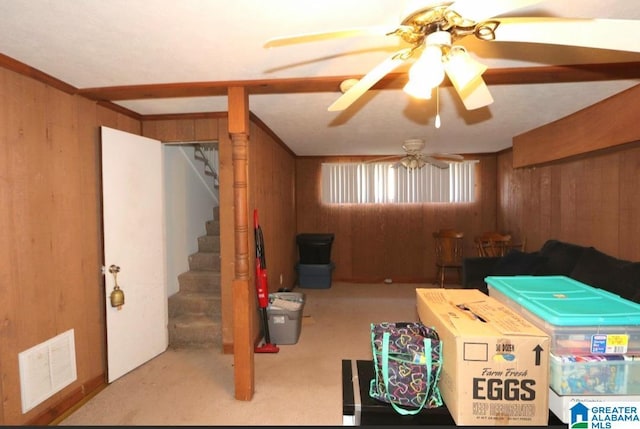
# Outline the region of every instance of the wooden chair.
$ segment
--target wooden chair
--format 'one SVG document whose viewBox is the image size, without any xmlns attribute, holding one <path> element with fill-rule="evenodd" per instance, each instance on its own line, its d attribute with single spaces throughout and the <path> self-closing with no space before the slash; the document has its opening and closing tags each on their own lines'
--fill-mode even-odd
<svg viewBox="0 0 640 429">
<path fill-rule="evenodd" d="M 478 254 L 478 256 L 485 257 L 504 256 L 511 247 L 512 238 L 510 234 L 503 234 L 499 232 L 486 232 L 475 238 L 475 242 Z"/>
<path fill-rule="evenodd" d="M 526 237 L 523 237 L 521 241 L 519 242 L 511 242 L 509 246 L 509 249 L 515 249 L 525 253 L 526 249 Z"/>
<path fill-rule="evenodd" d="M 440 287 L 444 287 L 445 277 L 445 273 L 447 269 L 456 269 L 460 280 L 462 277 L 463 241 L 464 233 L 451 229 L 442 229 L 433 233 L 435 244 L 435 250 L 437 273 L 437 278 L 439 279 Z"/>
</svg>

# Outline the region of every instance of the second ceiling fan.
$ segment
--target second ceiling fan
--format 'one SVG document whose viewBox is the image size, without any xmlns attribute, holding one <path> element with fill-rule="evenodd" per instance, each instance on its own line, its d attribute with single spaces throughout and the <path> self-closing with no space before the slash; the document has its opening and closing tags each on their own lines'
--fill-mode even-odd
<svg viewBox="0 0 640 429">
<path fill-rule="evenodd" d="M 405 153 L 402 155 L 391 155 L 373 159 L 367 162 L 378 162 L 387 160 L 396 159 L 397 161 L 393 167 L 403 167 L 412 170 L 421 168 L 429 164 L 441 169 L 448 169 L 450 166 L 450 162 L 459 162 L 464 160 L 463 156 L 458 154 L 436 153 L 424 153 L 425 141 L 417 138 L 404 140 L 402 147 Z"/>
<path fill-rule="evenodd" d="M 446 74 L 468 111 L 492 104 L 493 99 L 482 77 L 487 67 L 471 57 L 464 47 L 455 43 L 469 35 L 483 41 L 540 43 L 635 52 L 640 52 L 640 38 L 632 35 L 640 33 L 640 21 L 615 19 L 588 19 L 544 17 L 518 17 L 500 18 L 496 17 L 514 10 L 542 2 L 544 0 L 458 0 L 453 2 L 433 2 L 417 1 L 418 6 L 411 7 L 398 27 L 390 30 L 377 27 L 358 28 L 273 38 L 266 42 L 265 47 L 272 47 L 330 39 L 377 34 L 383 34 L 400 37 L 409 46 L 394 53 L 376 66 L 349 88 L 329 107 L 328 111 L 340 111 L 347 108 L 385 76 L 410 59 L 414 62 L 409 71 L 409 81 L 403 90 L 416 98 L 430 98 L 432 89 L 438 87 Z"/>
</svg>

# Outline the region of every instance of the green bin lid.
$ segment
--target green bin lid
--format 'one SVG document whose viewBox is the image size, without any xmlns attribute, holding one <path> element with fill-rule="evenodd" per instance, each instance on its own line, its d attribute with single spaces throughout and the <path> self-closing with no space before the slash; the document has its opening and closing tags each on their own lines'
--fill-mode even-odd
<svg viewBox="0 0 640 429">
<path fill-rule="evenodd" d="M 537 316 L 554 325 L 563 326 L 627 326 L 640 325 L 640 304 L 627 300 L 605 290 L 590 286 L 565 276 L 489 276 L 484 279 L 488 285 Z"/>
</svg>

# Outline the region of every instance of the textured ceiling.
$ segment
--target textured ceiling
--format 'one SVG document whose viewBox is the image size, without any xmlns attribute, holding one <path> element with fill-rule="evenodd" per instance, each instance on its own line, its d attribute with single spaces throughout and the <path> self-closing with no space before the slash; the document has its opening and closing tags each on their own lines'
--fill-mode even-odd
<svg viewBox="0 0 640 429">
<path fill-rule="evenodd" d="M 262 44 L 273 37 L 357 27 L 386 26 L 392 28 L 399 23 L 407 1 L 387 0 L 374 2 L 362 0 L 329 0 L 317 1 L 283 0 L 226 2 L 219 0 L 13 0 L 0 2 L 0 52 L 79 89 L 173 83 L 257 81 L 363 75 L 403 45 L 393 36 L 354 37 L 267 49 Z M 333 92 L 278 93 L 250 96 L 250 109 L 298 155 L 382 155 L 400 153 L 403 139 L 419 137 L 427 141 L 427 152 L 467 153 L 494 152 L 511 146 L 513 136 L 560 118 L 639 83 L 640 79 L 564 83 L 488 84 L 495 103 L 481 109 L 466 112 L 457 94 L 448 86 L 440 90 L 441 129 L 434 128 L 436 100 L 414 101 L 399 89 L 372 90 L 343 112 L 327 112 L 327 107 L 341 95 L 337 89 Z M 503 68 L 640 61 L 638 53 L 519 43 L 490 43 L 467 38 L 462 41 L 476 59 L 489 66 L 489 71 Z M 601 0 L 565 1 L 549 0 L 509 13 L 513 16 L 542 16 L 627 19 L 640 20 L 640 9 L 636 2 L 627 0 L 605 2 Z M 120 105 L 142 115 L 227 111 L 226 96 L 204 96 L 115 101 Z"/>
</svg>

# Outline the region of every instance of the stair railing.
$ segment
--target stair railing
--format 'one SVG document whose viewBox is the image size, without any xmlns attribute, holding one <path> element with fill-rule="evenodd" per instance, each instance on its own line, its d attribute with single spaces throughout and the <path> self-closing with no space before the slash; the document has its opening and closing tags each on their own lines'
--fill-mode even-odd
<svg viewBox="0 0 640 429">
<path fill-rule="evenodd" d="M 219 188 L 219 178 L 217 170 L 219 159 L 219 155 L 216 144 L 207 144 L 205 145 L 197 143 L 193 145 L 194 149 L 194 158 L 203 162 L 205 167 L 204 170 L 205 174 L 213 177 L 215 187 Z"/>
</svg>

